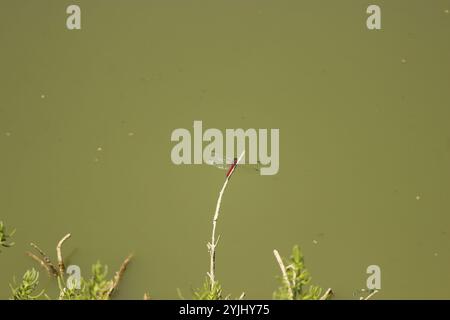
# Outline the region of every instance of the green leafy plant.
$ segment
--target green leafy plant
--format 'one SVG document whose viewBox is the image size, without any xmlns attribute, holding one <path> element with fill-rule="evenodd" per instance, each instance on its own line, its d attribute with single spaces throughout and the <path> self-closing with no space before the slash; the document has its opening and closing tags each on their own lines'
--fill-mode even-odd
<svg viewBox="0 0 450 320">
<path fill-rule="evenodd" d="M 39 272 L 33 268 L 26 271 L 22 278 L 21 284 L 16 284 L 15 278 L 13 281 L 15 285 L 9 284 L 12 292 L 11 300 L 35 300 L 39 298 L 44 294 L 44 290 L 37 294 L 34 294 L 36 290 L 39 283 Z"/>
<path fill-rule="evenodd" d="M 222 288 L 218 281 L 214 281 L 214 285 L 208 277 L 206 277 L 202 287 L 197 289 L 198 290 L 194 290 L 193 295 L 194 295 L 194 299 L 199 300 L 220 300 L 223 298 L 222 293 Z"/>
<path fill-rule="evenodd" d="M 316 300 L 321 299 L 323 289 L 317 286 L 309 285 L 307 289 L 306 286 L 311 282 L 311 277 L 305 266 L 303 255 L 298 245 L 294 246 L 289 260 L 285 260 L 281 258 L 276 250 L 274 252 L 282 272 L 282 277 L 280 277 L 281 285 L 274 293 L 274 299 L 289 300 Z M 328 294 L 324 297 L 327 298 Z"/>
<path fill-rule="evenodd" d="M 213 285 L 210 278 L 206 277 L 202 287 L 197 289 L 193 291 L 193 296 L 195 300 L 228 300 L 232 299 L 230 294 L 223 296 L 223 292 L 222 287 L 218 281 L 216 281 Z M 242 293 L 240 297 L 236 299 L 242 300 L 244 298 L 245 294 L 246 293 Z"/>
<path fill-rule="evenodd" d="M 59 281 L 60 287 L 60 300 L 110 300 L 112 291 L 115 287 L 115 278 L 111 279 L 107 279 L 108 267 L 98 262 L 91 267 L 92 274 L 89 279 L 80 279 L 80 288 L 65 286 Z"/>
<path fill-rule="evenodd" d="M 8 239 L 14 235 L 15 231 L 14 229 L 11 233 L 7 233 L 6 228 L 3 222 L 4 221 L 0 221 L 0 247 L 4 247 L 6 248 L 10 247 L 14 245 L 14 242 L 9 242 Z M 1 249 L 0 251 L 1 253 Z"/>
<path fill-rule="evenodd" d="M 70 237 L 68 233 L 58 244 L 56 248 L 58 260 L 58 264 L 52 264 L 50 257 L 36 245 L 30 245 L 37 250 L 37 254 L 26 252 L 29 256 L 47 270 L 48 274 L 56 279 L 60 292 L 56 299 L 65 300 L 110 300 L 132 257 L 131 255 L 127 257 L 113 277 L 108 279 L 108 266 L 97 262 L 92 266 L 90 278 L 79 278 L 79 286 L 71 285 L 65 281 L 65 267 L 61 251 L 62 244 Z M 330 288 L 322 295 L 323 289 L 317 286 L 310 285 L 311 277 L 305 266 L 303 255 L 299 247 L 294 245 L 290 259 L 282 259 L 276 250 L 273 251 L 282 271 L 281 284 L 272 297 L 276 299 L 291 300 L 307 300 L 328 299 L 333 295 Z M 10 286 L 12 294 L 10 299 L 17 300 L 35 300 L 43 297 L 50 299 L 44 290 L 36 293 L 39 282 L 39 272 L 33 268 L 26 271 L 21 282 L 17 284 L 15 278 Z M 239 298 L 232 298 L 230 294 L 224 296 L 221 284 L 216 279 L 213 283 L 211 277 L 208 275 L 200 288 L 193 290 L 193 298 L 199 300 L 215 300 L 244 299 L 244 292 Z M 148 293 L 143 299 L 149 299 Z M 374 295 L 370 294 L 367 299 Z M 180 294 L 180 298 L 184 299 Z"/>
<path fill-rule="evenodd" d="M 103 265 L 99 262 L 98 262 L 92 266 L 92 274 L 91 278 L 86 281 L 83 281 L 85 290 L 84 290 L 86 299 L 90 299 L 105 300 L 109 298 L 108 294 L 109 290 L 113 284 L 113 280 L 107 280 L 108 267 Z"/>
<path fill-rule="evenodd" d="M 98 262 L 93 265 L 91 269 L 92 273 L 91 277 L 87 279 L 80 278 L 78 287 L 73 283 L 67 283 L 65 279 L 65 264 L 63 260 L 62 249 L 62 244 L 72 236 L 68 233 L 57 243 L 56 250 L 58 263 L 54 264 L 46 253 L 35 244 L 30 245 L 37 251 L 37 255 L 31 252 L 26 253 L 42 267 L 47 270 L 48 274 L 56 279 L 60 292 L 57 299 L 64 300 L 106 300 L 111 299 L 112 295 L 117 289 L 119 283 L 133 255 L 129 255 L 124 261 L 121 266 L 112 279 L 107 279 L 108 267 Z M 36 281 L 29 284 L 37 283 L 38 273 L 35 278 L 26 278 L 31 280 L 33 279 Z M 30 296 L 22 295 L 22 299 L 33 298 L 38 298 Z M 15 290 L 12 294 L 15 295 Z"/>
</svg>

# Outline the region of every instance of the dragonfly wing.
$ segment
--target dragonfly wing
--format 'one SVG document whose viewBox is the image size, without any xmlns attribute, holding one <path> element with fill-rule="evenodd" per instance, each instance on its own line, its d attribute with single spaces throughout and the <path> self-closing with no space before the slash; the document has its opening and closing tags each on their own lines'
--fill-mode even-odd
<svg viewBox="0 0 450 320">
<path fill-rule="evenodd" d="M 205 164 L 211 165 L 217 168 L 224 170 L 228 170 L 233 163 L 234 163 L 234 159 L 229 157 L 224 157 L 220 155 L 212 154 L 210 158 L 205 160 Z M 237 169 L 245 172 L 249 172 L 259 173 L 261 166 L 262 165 L 258 162 L 257 164 L 248 164 L 242 163 L 237 165 Z"/>
<path fill-rule="evenodd" d="M 228 165 L 224 162 L 222 158 L 212 157 L 210 158 L 205 160 L 205 163 L 209 165 L 213 166 L 220 169 L 227 169 Z"/>
</svg>

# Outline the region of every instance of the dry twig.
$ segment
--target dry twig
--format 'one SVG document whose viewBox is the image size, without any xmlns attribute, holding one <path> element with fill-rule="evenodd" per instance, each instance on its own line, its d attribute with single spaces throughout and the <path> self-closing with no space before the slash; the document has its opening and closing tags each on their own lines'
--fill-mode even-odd
<svg viewBox="0 0 450 320">
<path fill-rule="evenodd" d="M 372 297 L 377 293 L 378 293 L 378 290 L 375 290 L 372 292 L 366 297 L 365 298 L 361 297 L 360 300 L 368 300 Z"/>
<path fill-rule="evenodd" d="M 65 270 L 65 266 L 63 260 L 61 250 L 62 245 L 67 239 L 71 237 L 71 234 L 69 233 L 62 238 L 57 245 L 56 249 L 57 253 L 58 264 L 59 270 L 59 274 L 62 275 L 63 275 Z"/>
<path fill-rule="evenodd" d="M 133 255 L 131 253 L 124 261 L 121 266 L 120 268 L 116 273 L 112 281 L 112 283 L 107 293 L 108 298 L 110 298 L 115 290 L 117 289 L 119 283 L 123 276 L 124 272 L 125 272 L 127 267 L 131 260 Z"/>
<path fill-rule="evenodd" d="M 45 265 L 45 267 L 49 272 L 50 274 L 54 276 L 58 276 L 58 271 L 55 267 L 46 253 L 42 250 L 35 244 L 34 243 L 30 243 L 31 246 L 37 250 L 42 257 L 42 259 L 39 258 L 33 254 L 32 254 L 28 252 L 27 254 L 42 265 Z"/>
<path fill-rule="evenodd" d="M 49 274 L 49 275 L 53 275 L 56 276 L 56 274 L 54 272 L 54 271 L 45 261 L 34 254 L 28 251 L 27 250 L 26 254 L 41 265 L 42 267 L 46 269 Z"/>
<path fill-rule="evenodd" d="M 219 217 L 220 210 L 222 198 L 229 181 L 237 166 L 243 158 L 245 151 L 243 151 L 237 161 L 235 166 L 233 166 L 232 170 L 226 178 L 223 186 L 221 190 L 217 201 L 215 213 L 213 219 L 213 223 L 211 241 L 207 244 L 208 250 L 210 254 L 210 269 L 207 275 L 209 276 L 211 284 L 211 290 L 214 286 L 216 281 L 215 278 L 215 262 L 216 248 L 220 237 L 216 238 L 216 231 L 217 221 Z"/>
<path fill-rule="evenodd" d="M 282 273 L 283 279 L 285 282 L 288 289 L 289 295 L 290 300 L 293 300 L 294 296 L 293 295 L 292 287 L 287 275 L 286 268 L 278 251 L 276 249 L 274 250 L 273 251 L 274 255 L 278 263 Z"/>
<path fill-rule="evenodd" d="M 327 289 L 323 296 L 319 299 L 322 300 L 326 300 L 331 297 L 333 296 L 333 292 L 331 288 Z"/>
</svg>

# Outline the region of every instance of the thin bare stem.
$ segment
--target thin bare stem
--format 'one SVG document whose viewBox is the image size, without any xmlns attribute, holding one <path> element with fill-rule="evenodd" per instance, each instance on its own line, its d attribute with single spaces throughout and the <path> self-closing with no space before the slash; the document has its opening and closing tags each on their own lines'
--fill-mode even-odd
<svg viewBox="0 0 450 320">
<path fill-rule="evenodd" d="M 122 278 L 125 271 L 133 256 L 131 253 L 124 261 L 121 266 L 120 268 L 116 273 L 112 281 L 111 287 L 109 289 L 107 293 L 108 298 L 110 298 L 115 290 L 117 289 L 119 283 Z"/>
<path fill-rule="evenodd" d="M 231 171 L 226 178 L 221 190 L 217 201 L 215 213 L 213 219 L 213 223 L 211 241 L 207 244 L 208 250 L 210 254 L 210 269 L 208 273 L 207 273 L 210 279 L 210 285 L 212 290 L 216 282 L 215 277 L 215 263 L 216 249 L 219 239 L 216 240 L 216 231 L 217 221 L 219 217 L 222 198 L 229 181 L 235 170 L 237 166 L 243 158 L 245 151 L 243 151 L 239 157 L 237 161 L 235 166 L 233 166 Z"/>
<path fill-rule="evenodd" d="M 51 275 L 56 275 L 50 267 L 45 261 L 34 254 L 28 251 L 27 250 L 26 254 L 41 265 L 42 267 L 46 269 L 50 276 Z"/>
<path fill-rule="evenodd" d="M 64 274 L 65 268 L 61 251 L 61 248 L 63 244 L 67 239 L 71 237 L 71 234 L 69 233 L 62 238 L 57 245 L 56 249 L 57 253 L 58 264 L 59 270 L 59 274 L 62 275 Z"/>
<path fill-rule="evenodd" d="M 294 297 L 291 285 L 287 275 L 286 268 L 278 251 L 276 249 L 274 250 L 273 251 L 274 255 L 278 263 L 282 273 L 283 278 L 288 289 L 289 295 L 290 300 L 293 300 Z"/>
<path fill-rule="evenodd" d="M 58 271 L 53 264 L 47 254 L 36 245 L 34 243 L 30 243 L 30 245 L 38 251 L 42 257 L 42 259 L 51 271 L 49 272 L 53 275 L 56 276 L 58 275 Z"/>
<path fill-rule="evenodd" d="M 331 288 L 327 289 L 323 296 L 319 299 L 322 300 L 326 300 L 331 297 L 333 296 L 333 292 Z"/>
<path fill-rule="evenodd" d="M 378 290 L 374 290 L 373 292 L 369 294 L 366 298 L 361 298 L 361 300 L 368 300 L 372 297 L 377 293 L 378 293 Z"/>
</svg>

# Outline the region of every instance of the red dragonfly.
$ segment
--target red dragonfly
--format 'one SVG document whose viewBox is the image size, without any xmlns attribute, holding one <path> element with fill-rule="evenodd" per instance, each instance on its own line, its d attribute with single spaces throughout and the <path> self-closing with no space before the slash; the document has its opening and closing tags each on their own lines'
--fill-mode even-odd
<svg viewBox="0 0 450 320">
<path fill-rule="evenodd" d="M 237 158 L 234 158 L 234 160 L 227 173 L 226 175 L 227 179 L 233 171 L 237 165 Z"/>
<path fill-rule="evenodd" d="M 246 172 L 251 172 L 259 174 L 260 168 L 261 166 L 259 162 L 256 164 L 245 164 L 237 163 L 238 159 L 237 158 L 233 158 L 218 156 L 212 154 L 210 158 L 204 161 L 206 164 L 211 165 L 215 167 L 223 170 L 227 170 L 226 177 L 228 178 L 238 165 L 240 169 Z"/>
</svg>

